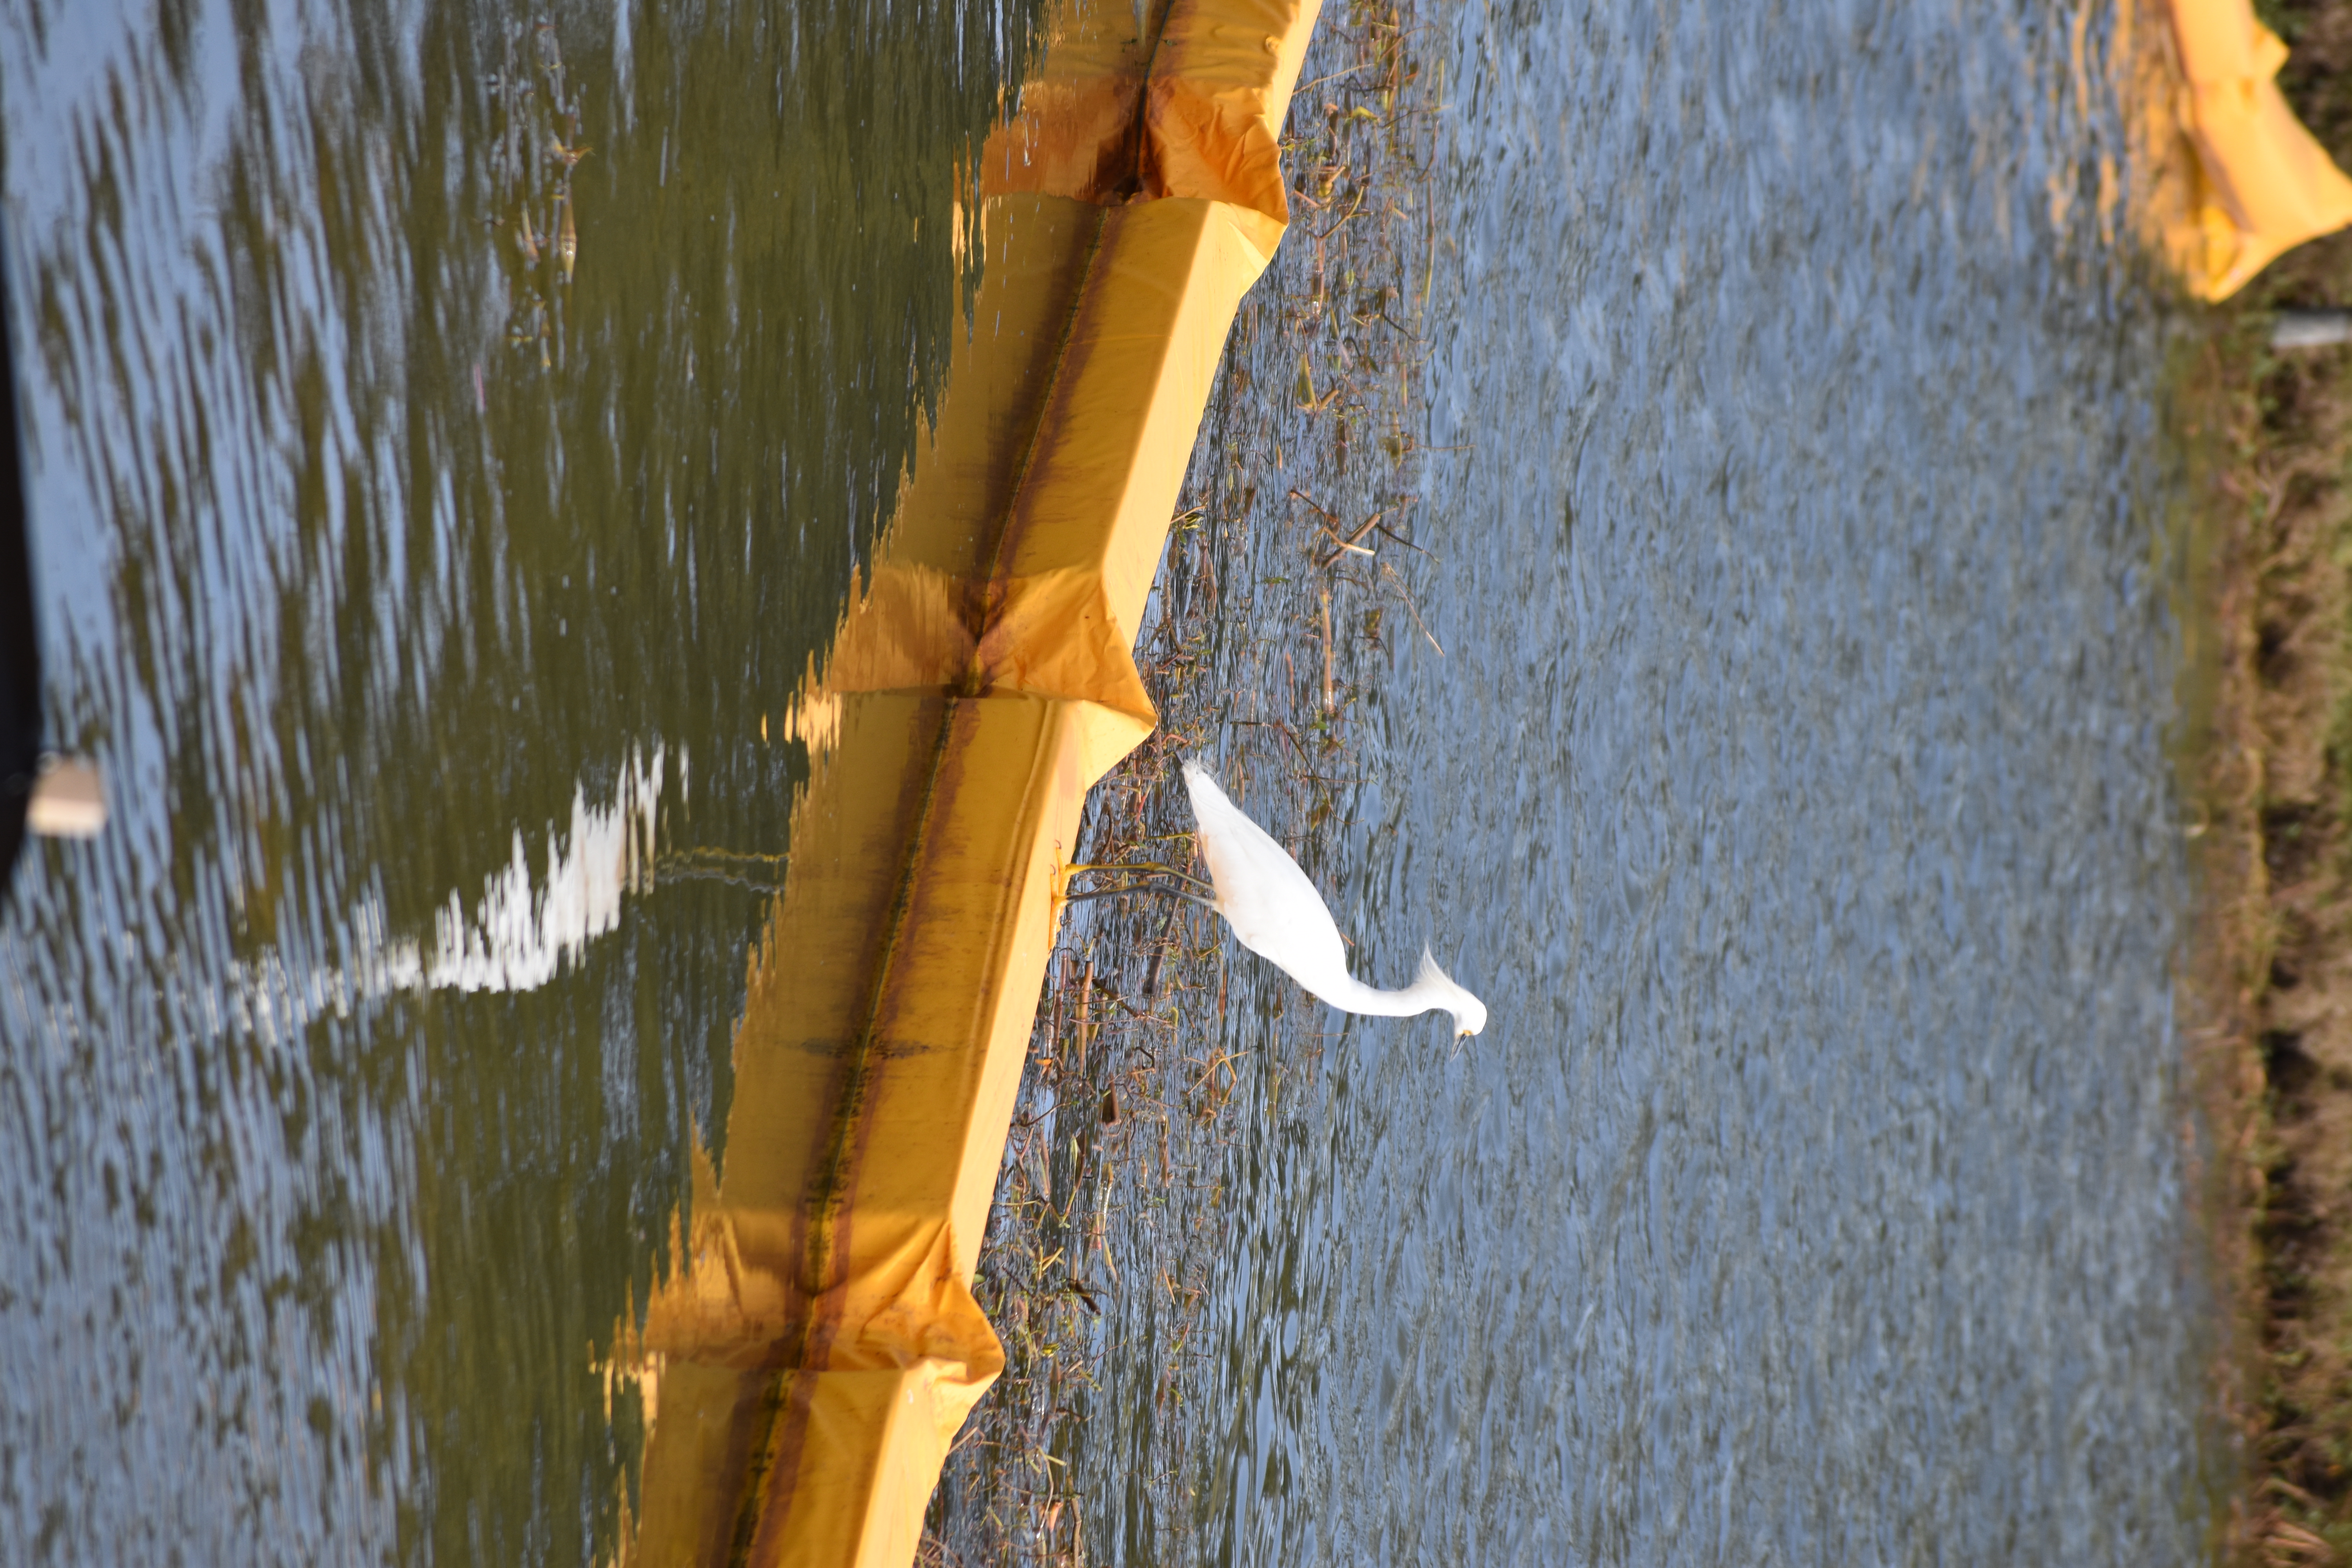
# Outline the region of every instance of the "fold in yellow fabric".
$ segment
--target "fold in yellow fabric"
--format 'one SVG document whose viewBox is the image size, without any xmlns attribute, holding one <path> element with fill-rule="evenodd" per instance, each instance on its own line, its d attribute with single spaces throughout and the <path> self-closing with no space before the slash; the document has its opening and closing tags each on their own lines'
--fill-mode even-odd
<svg viewBox="0 0 2352 1568">
<path fill-rule="evenodd" d="M 950 1444 L 1003 1357 L 970 1290 L 1055 931 L 1054 880 L 1089 787 L 1156 723 L 1131 652 L 1213 375 L 1240 300 L 1268 262 L 1288 216 L 1277 142 L 1318 0 L 1171 0 L 1142 24 L 1126 0 L 1064 0 L 1040 73 L 982 153 L 982 280 L 928 441 L 906 482 L 872 570 L 788 731 L 812 739 L 812 777 L 793 810 L 789 869 L 751 967 L 721 1181 L 703 1171 L 672 1274 L 622 1338 L 615 1369 L 638 1380 L 651 1423 L 627 1559 L 645 1563 L 907 1564 Z"/>
<path fill-rule="evenodd" d="M 2170 0 L 2178 78 L 2170 113 L 2195 151 L 2196 174 L 2186 214 L 2174 224 L 2166 247 L 2194 293 L 2210 301 L 2228 298 L 2286 249 L 2352 223 L 2352 184 L 2289 109 L 2274 79 L 2289 53 L 2282 41 L 2255 17 L 2249 0 Z"/>
</svg>

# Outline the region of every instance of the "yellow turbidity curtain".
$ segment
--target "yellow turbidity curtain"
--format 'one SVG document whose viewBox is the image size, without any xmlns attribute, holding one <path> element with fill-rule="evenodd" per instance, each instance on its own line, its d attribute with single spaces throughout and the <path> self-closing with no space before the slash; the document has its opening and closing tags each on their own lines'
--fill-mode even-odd
<svg viewBox="0 0 2352 1568">
<path fill-rule="evenodd" d="M 1089 787 L 1156 723 L 1130 651 L 1237 302 L 1268 262 L 1289 216 L 1277 142 L 1319 0 L 1166 0 L 1141 19 L 1128 0 L 1063 0 L 1041 70 L 982 153 L 982 279 L 930 436 L 823 671 L 799 697 L 793 731 L 811 741 L 813 775 L 793 813 L 788 875 L 751 965 L 721 1182 L 702 1172 L 674 1274 L 623 1336 L 615 1371 L 636 1379 L 652 1421 L 627 1560 L 648 1564 L 900 1565 L 910 1562 L 949 1443 L 1003 1365 L 1002 1348 L 970 1291 L 1058 914 L 1053 889 Z"/>
<path fill-rule="evenodd" d="M 2194 293 L 2211 301 L 2228 298 L 2278 256 L 2296 245 L 2352 223 L 2352 181 L 2347 179 L 2287 107 L 2274 79 L 2289 53 L 2280 39 L 2255 18 L 2249 0 L 2170 0 L 2177 71 L 2171 114 L 2195 151 L 2196 176 L 2185 213 L 2171 225 L 2166 246 Z"/>
</svg>

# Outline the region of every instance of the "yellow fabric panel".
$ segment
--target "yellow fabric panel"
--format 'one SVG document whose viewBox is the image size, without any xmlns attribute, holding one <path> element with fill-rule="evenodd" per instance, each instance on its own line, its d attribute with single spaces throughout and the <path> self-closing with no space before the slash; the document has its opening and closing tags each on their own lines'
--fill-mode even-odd
<svg viewBox="0 0 2352 1568">
<path fill-rule="evenodd" d="M 1098 574 L 1121 649 L 1131 647 L 1212 381 L 1238 301 L 1271 254 L 1270 242 L 1261 247 L 1260 215 L 1214 202 L 1174 198 L 1130 205 L 1109 213 L 1099 252 L 1077 304 L 1046 416 L 1053 438 L 1041 440 L 1007 525 L 1003 554 L 1008 573 L 1021 577 L 1072 567 Z"/>
<path fill-rule="evenodd" d="M 2198 180 L 2185 213 L 2167 237 L 2167 247 L 2194 292 L 2214 301 L 2233 294 L 2273 258 L 2296 245 L 2352 223 L 2352 181 L 2347 178 L 2289 110 L 2273 79 L 2288 55 L 2284 44 L 2255 18 L 2249 0 L 2171 0 L 2179 79 L 2172 112 L 2195 150 Z"/>
<path fill-rule="evenodd" d="M 686 1264 L 656 1296 L 631 1354 L 656 1405 L 642 1498 L 637 1554 L 650 1562 L 702 1562 L 720 1539 L 755 1562 L 858 1562 L 872 1518 L 919 1521 L 941 1457 L 971 1405 L 1003 1368 L 1002 1351 L 969 1292 L 1053 932 L 1052 878 L 1090 782 L 1118 742 L 1094 704 L 1031 698 L 885 694 L 846 699 L 835 748 L 821 758 L 795 820 L 796 858 L 755 971 L 737 1042 L 737 1084 L 725 1182 L 698 1204 Z"/>
<path fill-rule="evenodd" d="M 979 224 L 982 274 L 971 315 L 972 329 L 955 342 L 936 426 L 901 491 L 877 572 L 920 567 L 959 579 L 991 577 L 1003 521 L 1024 474 L 1064 348 L 1070 318 L 1098 246 L 1108 209 L 1068 197 L 1024 192 L 992 197 L 982 204 Z"/>
<path fill-rule="evenodd" d="M 1164 28 L 1150 86 L 1140 178 L 1146 195 L 1208 197 L 1246 208 L 1281 224 L 1290 216 L 1279 163 L 1277 142 L 1312 29 L 1292 26 L 1297 8 L 1282 0 L 1175 0 Z"/>
<path fill-rule="evenodd" d="M 855 698 L 846 704 L 838 750 L 821 763 L 796 822 L 795 844 L 811 844 L 806 875 L 797 854 L 738 1037 L 736 1100 L 720 1199 L 746 1270 L 766 1268 L 806 1291 L 845 1291 L 841 1315 L 853 1322 L 903 1295 L 912 1237 L 951 1226 L 953 1268 L 971 1274 L 1050 945 L 1055 846 L 1068 843 L 1113 721 L 1091 705 L 1013 695 L 972 700 L 895 695 Z M 799 1237 L 830 1222 L 837 1234 L 823 1254 Z M 814 1103 L 833 1107 L 822 1125 L 804 1113 Z"/>
<path fill-rule="evenodd" d="M 1136 37 L 1129 11 L 1080 0 L 1060 0 L 1048 25 L 1053 42 L 1040 74 L 1024 86 L 1018 112 L 989 138 L 981 163 L 984 195 L 1040 192 L 1107 205 L 1141 197 L 1187 196 L 1223 201 L 1286 224 L 1289 207 L 1277 154 L 1281 128 L 1311 34 L 1312 10 L 1291 0 L 1159 0 L 1153 37 Z"/>
<path fill-rule="evenodd" d="M 822 1509 L 801 1511 L 814 1527 L 785 1528 L 783 1511 L 771 1510 L 747 1553 L 750 1561 L 797 1568 L 893 1568 L 911 1562 L 919 1544 L 926 1500 L 937 1480 L 948 1447 L 978 1390 L 942 1398 L 938 1364 L 927 1361 L 902 1372 L 812 1374 L 806 1452 L 824 1458 L 824 1468 L 803 1475 L 802 1485 L 825 1488 Z"/>
<path fill-rule="evenodd" d="M 972 383 L 952 382 L 930 461 L 907 489 L 888 549 L 837 642 L 825 679 L 831 692 L 945 689 L 977 695 L 1006 690 L 1087 699 L 1139 721 L 1129 745 L 1155 722 L 1129 653 L 1234 309 L 1264 267 L 1281 231 L 1261 214 L 1215 202 L 1174 197 L 1105 210 L 1064 198 L 1023 195 L 1003 199 L 1019 221 L 988 254 L 1007 258 L 1008 280 L 983 289 L 979 313 L 990 320 L 999 294 L 1017 333 L 1003 359 L 1025 361 L 1050 335 L 1058 346 L 1052 374 L 1014 376 L 976 352 Z M 1064 260 L 1084 246 L 1090 265 L 1074 279 Z M 999 227 L 992 200 L 985 227 Z M 991 395 L 965 398 L 967 384 Z"/>
<path fill-rule="evenodd" d="M 1131 656 L 1134 638 L 1235 307 L 1272 255 L 1286 214 L 1276 139 L 1315 17 L 1316 0 L 1173 0 L 1140 38 L 1125 1 L 1064 0 L 1045 68 L 983 153 L 982 282 L 937 417 L 871 572 L 786 730 L 811 743 L 812 778 L 794 807 L 788 876 L 751 968 L 721 1182 L 701 1171 L 677 1266 L 615 1355 L 645 1394 L 651 1425 L 630 1558 L 653 1563 L 907 1563 L 953 1434 L 1003 1366 L 1002 1349 L 970 1292 L 1058 915 L 1055 884 L 1089 787 L 1157 722 Z"/>
</svg>

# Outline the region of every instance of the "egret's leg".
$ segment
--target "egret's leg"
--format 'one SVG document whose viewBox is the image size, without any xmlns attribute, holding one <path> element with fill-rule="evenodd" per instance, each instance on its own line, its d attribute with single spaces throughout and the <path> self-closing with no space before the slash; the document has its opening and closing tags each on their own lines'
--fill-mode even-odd
<svg viewBox="0 0 2352 1568">
<path fill-rule="evenodd" d="M 1181 911 L 1171 903 L 1155 945 L 1143 984 L 1142 993 L 1147 1004 L 1152 1003 L 1157 992 L 1163 965 L 1176 922 Z"/>
<path fill-rule="evenodd" d="M 1213 900 L 1181 889 L 1157 883 L 1147 882 L 1130 886 L 1076 894 L 1065 894 L 1061 900 L 1065 905 L 1102 899 L 1120 897 L 1137 893 L 1148 893 L 1191 902 L 1211 910 L 1216 908 Z"/>
<path fill-rule="evenodd" d="M 1083 871 L 1104 870 L 1118 870 L 1141 872 L 1163 875 L 1213 893 L 1214 888 L 1211 882 L 1160 863 L 1078 863 L 1062 867 L 1065 877 Z"/>
</svg>

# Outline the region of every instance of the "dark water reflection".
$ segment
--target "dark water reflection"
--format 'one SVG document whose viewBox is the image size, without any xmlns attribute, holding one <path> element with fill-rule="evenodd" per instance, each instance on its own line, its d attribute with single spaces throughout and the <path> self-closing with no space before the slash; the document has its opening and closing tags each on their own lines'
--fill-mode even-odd
<svg viewBox="0 0 2352 1568">
<path fill-rule="evenodd" d="M 0 1556 L 11 1561 L 577 1561 L 608 1547 L 640 1426 L 632 1396 L 613 1403 L 594 1360 L 667 1241 L 697 1130 L 721 1127 L 730 1025 L 801 755 L 775 726 L 907 460 L 958 306 L 962 165 L 1028 47 L 1027 10 L 990 0 L 810 6 L 426 7 L 104 7 L 0 2 L 0 147 L 58 739 L 101 759 L 116 808 L 103 839 L 30 854 L 0 937 Z M 577 252 L 565 276 L 562 195 Z"/>
<path fill-rule="evenodd" d="M 1213 749 L 1332 886 L 1363 970 L 1397 984 L 1425 932 L 1493 1010 L 1486 1036 L 1449 1057 L 1441 1021 L 1340 1020 L 1237 954 L 1229 1024 L 1189 1014 L 1171 1056 L 1250 1062 L 1240 1097 L 1210 1124 L 1173 1122 L 1188 1179 L 1115 1187 L 1093 1418 L 1112 1436 L 1075 1448 L 1079 1503 L 1108 1560 L 1259 1563 L 2178 1563 L 2200 1560 L 2221 1453 L 2201 1416 L 2206 1326 L 2168 963 L 2187 882 L 2166 746 L 2177 654 L 2160 467 L 2161 302 L 2103 232 L 2098 192 L 2125 159 L 2111 16 L 2045 8 L 1594 4 L 1452 10 L 1427 49 L 1448 68 L 1426 443 L 1410 475 L 1428 561 L 1399 552 L 1444 657 L 1407 633 L 1371 651 L 1337 820 L 1315 826 L 1286 739 L 1260 727 L 1212 728 Z M 1222 582 L 1260 584 L 1250 633 L 1225 640 L 1213 689 L 1310 715 L 1313 540 L 1276 487 L 1224 508 Z M 1232 436 L 1260 455 L 1312 448 L 1311 416 L 1263 390 L 1289 384 L 1299 347 L 1269 331 L 1243 358 L 1260 393 L 1232 395 Z M 1199 1353 L 1170 1385 L 1173 1279 L 1206 1279 Z M 1294 247 L 1258 307 L 1288 310 L 1307 295 L 1315 261 Z M 1349 521 L 1388 500 L 1374 485 L 1313 477 Z M 1342 583 L 1331 614 L 1347 626 L 1370 601 Z"/>
</svg>

